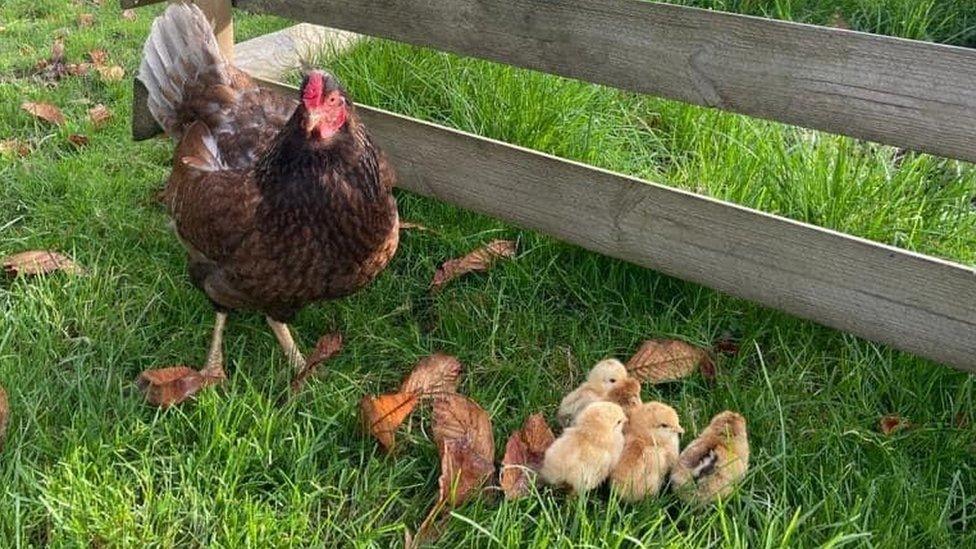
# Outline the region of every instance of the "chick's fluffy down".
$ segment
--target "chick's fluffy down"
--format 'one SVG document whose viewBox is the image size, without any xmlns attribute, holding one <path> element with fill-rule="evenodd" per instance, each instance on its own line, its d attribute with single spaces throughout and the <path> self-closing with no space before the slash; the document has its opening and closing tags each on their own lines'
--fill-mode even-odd
<svg viewBox="0 0 976 549">
<path fill-rule="evenodd" d="M 597 363 L 589 373 L 586 381 L 566 396 L 561 402 L 557 415 L 558 422 L 564 426 L 571 425 L 578 414 L 589 405 L 595 402 L 607 400 L 608 393 L 628 378 L 627 370 L 621 362 L 615 359 L 606 359 Z"/>
<path fill-rule="evenodd" d="M 702 505 L 730 495 L 736 483 L 744 477 L 747 471 L 750 452 L 745 418 L 736 412 L 725 411 L 715 416 L 698 437 L 682 451 L 671 475 L 671 483 L 678 496 L 685 501 Z"/>
<path fill-rule="evenodd" d="M 575 493 L 583 493 L 599 486 L 608 476 L 620 457 L 624 444 L 623 428 L 627 419 L 620 405 L 608 402 L 596 402 L 586 407 L 580 413 L 572 427 L 567 428 L 559 438 L 546 451 L 540 475 L 547 484 L 559 486 L 569 486 Z"/>
<path fill-rule="evenodd" d="M 632 502 L 657 495 L 678 459 L 679 451 L 679 438 L 682 431 L 676 411 L 671 407 L 659 402 L 650 402 L 634 407 L 628 411 L 629 421 L 624 431 L 625 437 L 625 446 L 620 460 L 611 473 L 611 482 L 615 491 L 623 500 Z"/>
</svg>

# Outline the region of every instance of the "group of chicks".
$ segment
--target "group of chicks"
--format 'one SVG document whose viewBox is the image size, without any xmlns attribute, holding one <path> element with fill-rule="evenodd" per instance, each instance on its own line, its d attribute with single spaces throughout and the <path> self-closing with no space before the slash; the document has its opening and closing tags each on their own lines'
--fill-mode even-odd
<svg viewBox="0 0 976 549">
<path fill-rule="evenodd" d="M 542 480 L 551 485 L 569 487 L 574 493 L 584 493 L 609 480 L 613 489 L 621 499 L 632 502 L 658 495 L 669 477 L 672 489 L 682 500 L 702 504 L 730 494 L 736 482 L 744 476 L 748 467 L 749 449 L 745 418 L 738 413 L 725 411 L 715 416 L 695 440 L 679 453 L 680 436 L 684 433 L 675 409 L 661 402 L 640 402 L 640 381 L 629 376 L 625 366 L 616 359 L 605 359 L 594 366 L 585 382 L 562 400 L 556 419 L 566 428 L 547 450 L 539 473 Z"/>
</svg>

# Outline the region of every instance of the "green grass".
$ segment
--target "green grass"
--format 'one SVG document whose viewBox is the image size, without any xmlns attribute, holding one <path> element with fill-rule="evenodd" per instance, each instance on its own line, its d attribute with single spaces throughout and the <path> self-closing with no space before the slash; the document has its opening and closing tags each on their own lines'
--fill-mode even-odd
<svg viewBox="0 0 976 549">
<path fill-rule="evenodd" d="M 434 233 L 408 232 L 393 265 L 371 288 L 347 300 L 306 309 L 294 329 L 306 348 L 324 331 L 341 329 L 347 346 L 300 398 L 280 405 L 290 372 L 260 317 L 232 316 L 226 349 L 231 381 L 192 404 L 162 413 L 143 405 L 131 381 L 145 367 L 202 362 L 213 313 L 187 280 L 184 256 L 153 197 L 166 175 L 172 145 L 162 140 L 132 144 L 128 138 L 130 82 L 104 83 L 94 76 L 66 79 L 53 88 L 30 77 L 31 67 L 63 33 L 70 61 L 99 46 L 132 75 L 151 15 L 160 8 L 142 9 L 136 22 L 121 21 L 115 5 L 13 0 L 0 6 L 0 136 L 30 140 L 35 149 L 27 158 L 0 157 L 0 255 L 35 247 L 65 250 L 90 269 L 89 276 L 0 280 L 0 381 L 10 393 L 13 416 L 7 446 L 0 456 L 0 546 L 390 546 L 419 523 L 437 491 L 437 457 L 420 418 L 412 419 L 397 457 L 386 457 L 358 433 L 357 398 L 392 387 L 417 359 L 438 349 L 458 355 L 467 367 L 461 388 L 489 410 L 498 444 L 533 410 L 552 414 L 562 393 L 579 381 L 590 364 L 607 355 L 625 357 L 645 337 L 679 337 L 705 344 L 728 330 L 743 341 L 739 356 L 722 359 L 714 386 L 698 378 L 643 391 L 676 406 L 690 434 L 725 407 L 739 410 L 750 420 L 753 471 L 735 497 L 722 506 L 695 513 L 670 497 L 626 507 L 602 495 L 571 502 L 548 492 L 514 504 L 484 499 L 460 509 L 440 541 L 444 547 L 505 545 L 676 546 L 970 546 L 976 543 L 976 424 L 972 377 L 905 354 L 413 195 L 399 194 L 402 217 L 433 227 Z M 330 63 L 357 100 L 968 264 L 976 262 L 976 181 L 972 165 L 911 153 L 897 160 L 890 148 L 372 40 Z M 968 2 L 784 1 L 712 3 L 715 7 L 819 22 L 842 6 L 855 27 L 960 44 L 972 39 L 973 9 Z M 497 236 L 520 239 L 519 259 L 456 283 L 434 297 L 426 289 L 438 263 Z M 55 130 L 18 110 L 22 100 L 48 100 L 62 106 L 68 126 Z M 888 412 L 906 416 L 916 427 L 887 438 L 877 432 L 877 419 Z M 239 39 L 278 28 L 284 23 L 272 18 L 238 17 Z M 87 107 L 100 101 L 115 111 L 113 123 L 97 131 L 84 123 Z M 68 133 L 88 133 L 92 143 L 79 150 L 66 143 Z M 78 12 L 96 13 L 95 27 L 76 29 Z"/>
</svg>

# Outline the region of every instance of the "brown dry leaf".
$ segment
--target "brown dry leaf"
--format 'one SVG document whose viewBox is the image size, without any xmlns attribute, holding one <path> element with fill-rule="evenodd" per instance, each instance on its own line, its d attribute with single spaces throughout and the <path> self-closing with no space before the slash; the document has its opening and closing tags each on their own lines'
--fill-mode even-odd
<svg viewBox="0 0 976 549">
<path fill-rule="evenodd" d="M 291 389 L 293 393 L 299 392 L 309 377 L 314 374 L 320 364 L 330 359 L 341 351 L 343 344 L 342 335 L 339 333 L 331 333 L 323 336 L 317 341 L 316 346 L 312 353 L 306 359 L 305 364 L 300 371 L 296 374 L 291 383 Z"/>
<path fill-rule="evenodd" d="M 9 416 L 9 404 L 7 394 L 3 387 L 0 385 L 0 450 L 3 450 L 5 439 Z"/>
<path fill-rule="evenodd" d="M 890 435 L 898 431 L 910 428 L 913 424 L 898 415 L 886 415 L 881 418 L 879 422 L 879 430 L 886 435 Z"/>
<path fill-rule="evenodd" d="M 96 65 L 95 68 L 99 73 L 102 80 L 108 82 L 115 82 L 123 79 L 125 72 L 123 68 L 117 65 L 109 66 L 101 65 L 103 66 Z"/>
<path fill-rule="evenodd" d="M 137 14 L 135 10 L 131 9 L 126 9 L 121 12 L 121 16 L 124 20 L 133 21 L 137 18 Z"/>
<path fill-rule="evenodd" d="M 77 22 L 80 27 L 90 27 L 94 25 L 94 15 L 90 13 L 82 13 L 77 16 Z"/>
<path fill-rule="evenodd" d="M 391 452 L 395 445 L 395 431 L 416 406 L 418 402 L 417 396 L 413 394 L 396 393 L 376 396 L 366 395 L 360 402 L 360 412 L 363 428 L 377 439 L 385 451 Z"/>
<path fill-rule="evenodd" d="M 206 376 L 186 365 L 143 371 L 136 380 L 137 387 L 144 392 L 146 400 L 151 404 L 165 408 L 178 404 L 192 397 L 202 389 L 213 385 L 223 380 L 218 378 Z"/>
<path fill-rule="evenodd" d="M 82 134 L 72 134 L 67 137 L 69 142 L 78 147 L 86 146 L 89 142 L 88 137 Z"/>
<path fill-rule="evenodd" d="M 517 250 L 515 241 L 506 240 L 495 240 L 483 247 L 477 249 L 460 258 L 448 260 L 442 264 L 435 273 L 431 285 L 431 290 L 436 291 L 451 281 L 467 273 L 488 270 L 498 258 L 513 258 Z"/>
<path fill-rule="evenodd" d="M 537 472 L 541 467 L 546 449 L 554 442 L 555 437 L 541 413 L 536 413 L 527 418 L 522 428 L 511 435 L 507 442 L 499 480 L 506 499 L 515 499 L 527 495 L 530 490 L 530 478 L 527 473 L 526 468 Z"/>
<path fill-rule="evenodd" d="M 404 221 L 400 220 L 399 223 L 399 230 L 409 230 L 430 231 L 430 229 L 422 224 Z"/>
<path fill-rule="evenodd" d="M 102 127 L 112 116 L 112 114 L 106 106 L 102 104 L 98 104 L 88 110 L 88 117 L 92 124 L 97 128 Z"/>
<path fill-rule="evenodd" d="M 108 58 L 108 52 L 103 49 L 95 49 L 89 51 L 88 54 L 92 64 L 97 67 L 105 66 L 107 62 Z"/>
<path fill-rule="evenodd" d="M 12 276 L 32 276 L 45 275 L 58 271 L 62 271 L 71 274 L 84 274 L 84 269 L 69 258 L 57 252 L 41 250 L 17 253 L 3 258 L 2 265 L 5 272 Z"/>
<path fill-rule="evenodd" d="M 625 409 L 641 404 L 641 386 L 639 380 L 631 377 L 623 380 L 608 393 L 607 400 L 616 403 Z"/>
<path fill-rule="evenodd" d="M 414 394 L 420 397 L 430 397 L 446 393 L 456 393 L 459 377 L 463 366 L 456 357 L 441 353 L 436 353 L 419 361 L 407 378 L 403 381 L 400 387 L 400 392 Z"/>
<path fill-rule="evenodd" d="M 661 383 L 673 381 L 689 376 L 701 365 L 711 361 L 708 354 L 705 350 L 680 340 L 656 340 L 652 339 L 644 342 L 626 365 L 628 372 L 639 380 L 652 383 Z"/>
<path fill-rule="evenodd" d="M 740 351 L 740 344 L 731 334 L 725 333 L 712 345 L 715 352 L 731 356 L 737 355 Z"/>
<path fill-rule="evenodd" d="M 74 63 L 66 65 L 66 72 L 73 76 L 83 76 L 87 74 L 90 70 L 92 66 L 92 63 Z"/>
<path fill-rule="evenodd" d="M 494 459 L 494 443 L 489 415 L 477 403 L 464 396 L 455 394 L 438 396 L 433 402 L 433 424 L 432 429 L 435 442 L 439 444 L 443 441 L 449 439 L 465 440 L 476 454 L 490 462 Z"/>
<path fill-rule="evenodd" d="M 64 117 L 60 110 L 57 106 L 48 103 L 40 102 L 23 102 L 20 108 L 36 117 L 56 125 L 63 125 L 65 121 Z"/>
<path fill-rule="evenodd" d="M 51 82 L 59 80 L 68 72 L 67 67 L 64 62 L 64 44 L 62 38 L 56 38 L 52 44 L 51 54 L 50 58 L 39 61 L 35 66 L 39 77 L 43 80 Z"/>
<path fill-rule="evenodd" d="M 14 138 L 9 139 L 0 140 L 0 156 L 13 155 L 22 157 L 27 156 L 31 151 L 29 142 Z"/>
</svg>

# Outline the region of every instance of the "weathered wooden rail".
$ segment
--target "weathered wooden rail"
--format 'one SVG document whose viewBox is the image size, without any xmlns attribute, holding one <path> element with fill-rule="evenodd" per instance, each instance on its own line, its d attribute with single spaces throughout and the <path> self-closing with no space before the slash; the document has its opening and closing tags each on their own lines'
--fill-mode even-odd
<svg viewBox="0 0 976 549">
<path fill-rule="evenodd" d="M 848 31 L 630 0 L 398 0 L 237 0 L 239 7 L 516 65 L 965 160 L 976 160 L 976 51 Z M 371 129 L 396 162 L 404 188 L 557 237 L 564 241 L 698 283 L 963 369 L 976 372 L 976 272 L 971 268 L 614 173 L 376 109 L 360 107 Z M 151 135 L 144 108 L 137 95 L 134 128 L 138 137 Z M 226 0 L 197 2 L 218 14 L 230 8 Z M 263 83 L 294 93 L 294 89 L 266 79 Z M 230 34 L 228 16 L 218 30 Z M 122 0 L 126 6 L 152 3 Z"/>
</svg>

